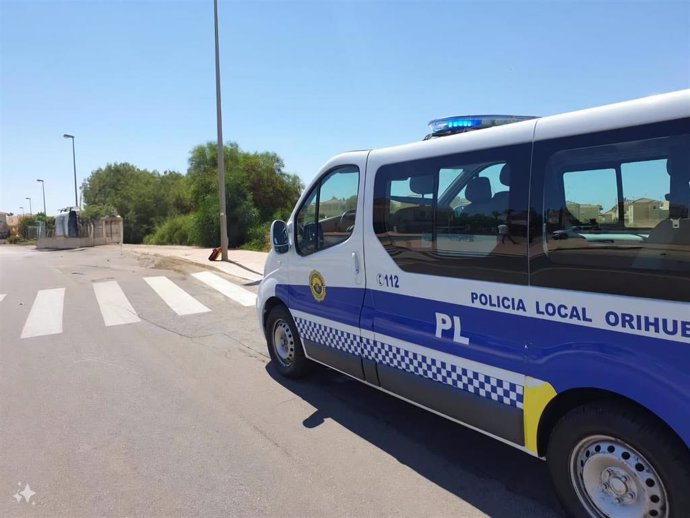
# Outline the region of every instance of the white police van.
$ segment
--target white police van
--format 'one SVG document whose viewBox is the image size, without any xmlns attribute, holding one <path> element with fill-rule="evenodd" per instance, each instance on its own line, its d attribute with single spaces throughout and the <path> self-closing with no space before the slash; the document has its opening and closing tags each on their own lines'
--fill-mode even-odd
<svg viewBox="0 0 690 518">
<path fill-rule="evenodd" d="M 305 375 L 312 361 L 321 363 L 375 387 L 547 460 L 557 494 L 569 515 L 600 517 L 690 517 L 690 144 L 690 89 L 568 114 L 539 118 L 487 116 L 432 120 L 430 139 L 398 147 L 345 153 L 330 160 L 302 196 L 288 222 L 273 222 L 273 243 L 256 305 L 274 365 L 285 377 Z"/>
</svg>

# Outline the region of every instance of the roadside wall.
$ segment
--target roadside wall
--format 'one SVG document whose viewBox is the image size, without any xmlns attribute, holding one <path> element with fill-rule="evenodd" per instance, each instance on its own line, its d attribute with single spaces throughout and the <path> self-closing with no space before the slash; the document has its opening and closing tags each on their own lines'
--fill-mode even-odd
<svg viewBox="0 0 690 518">
<path fill-rule="evenodd" d="M 111 244 L 122 244 L 123 230 L 123 220 L 120 216 L 103 218 L 92 223 L 84 224 L 81 228 L 80 237 L 73 237 L 55 236 L 53 232 L 43 232 L 38 235 L 37 246 L 38 249 L 70 249 Z"/>
</svg>

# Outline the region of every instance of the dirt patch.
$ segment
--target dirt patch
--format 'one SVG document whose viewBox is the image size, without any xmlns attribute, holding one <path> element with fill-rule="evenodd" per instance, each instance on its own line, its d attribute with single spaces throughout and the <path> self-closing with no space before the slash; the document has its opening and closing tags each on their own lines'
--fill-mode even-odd
<svg viewBox="0 0 690 518">
<path fill-rule="evenodd" d="M 141 267 L 148 269 L 155 269 L 173 271 L 183 274 L 189 274 L 200 270 L 198 269 L 204 266 L 190 262 L 180 258 L 159 256 L 150 254 L 145 254 L 135 253 L 136 260 Z"/>
<path fill-rule="evenodd" d="M 182 259 L 153 256 L 154 264 L 150 267 L 155 269 L 172 270 L 179 273 L 188 274 L 191 272 L 198 271 L 200 265 L 188 262 Z"/>
</svg>

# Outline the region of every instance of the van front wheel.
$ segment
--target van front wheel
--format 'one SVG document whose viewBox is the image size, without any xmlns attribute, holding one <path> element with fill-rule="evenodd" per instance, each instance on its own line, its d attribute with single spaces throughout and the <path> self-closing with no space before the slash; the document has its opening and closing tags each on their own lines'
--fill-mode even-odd
<svg viewBox="0 0 690 518">
<path fill-rule="evenodd" d="M 310 366 L 309 361 L 304 354 L 300 338 L 293 320 L 288 310 L 284 306 L 280 305 L 271 309 L 267 318 L 265 333 L 270 357 L 281 375 L 291 378 L 299 378 L 307 374 Z"/>
<path fill-rule="evenodd" d="M 680 440 L 653 418 L 626 404 L 603 402 L 574 409 L 559 420 L 551 433 L 547 451 L 547 463 L 556 492 L 569 516 L 577 517 L 586 516 L 594 518 L 640 518 L 644 517 L 673 518 L 685 518 L 690 507 L 690 497 L 687 490 L 690 485 L 689 451 Z"/>
</svg>

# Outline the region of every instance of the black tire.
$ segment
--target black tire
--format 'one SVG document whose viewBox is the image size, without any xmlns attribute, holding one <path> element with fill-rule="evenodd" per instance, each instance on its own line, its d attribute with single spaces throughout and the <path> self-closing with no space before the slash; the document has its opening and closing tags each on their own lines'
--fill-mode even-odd
<svg viewBox="0 0 690 518">
<path fill-rule="evenodd" d="M 639 508 L 641 517 L 687 518 L 690 514 L 690 451 L 682 441 L 653 416 L 626 402 L 604 401 L 576 408 L 560 419 L 553 428 L 547 448 L 547 463 L 555 490 L 568 516 L 575 517 L 617 517 L 616 510 L 635 511 L 632 515 L 621 512 L 618 516 L 634 516 Z"/>
<path fill-rule="evenodd" d="M 311 362 L 305 357 L 300 337 L 294 322 L 289 312 L 285 306 L 279 305 L 271 309 L 266 320 L 265 334 L 269 353 L 274 365 L 280 374 L 286 377 L 295 379 L 303 377 L 310 372 Z M 280 339 L 282 343 L 275 343 Z"/>
</svg>

